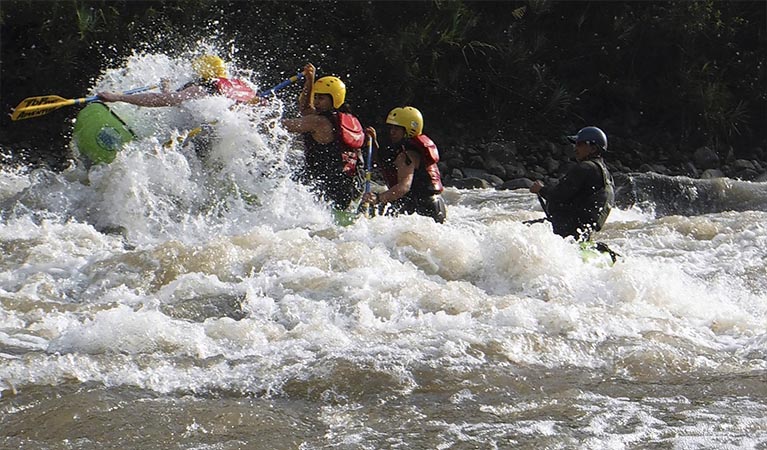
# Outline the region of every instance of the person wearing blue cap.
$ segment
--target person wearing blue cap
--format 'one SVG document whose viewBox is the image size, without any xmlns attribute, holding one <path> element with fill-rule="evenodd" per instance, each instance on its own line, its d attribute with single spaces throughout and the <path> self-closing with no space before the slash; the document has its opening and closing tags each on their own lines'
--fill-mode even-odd
<svg viewBox="0 0 767 450">
<path fill-rule="evenodd" d="M 563 237 L 572 236 L 580 241 L 589 240 L 591 232 L 600 230 L 606 221 L 614 202 L 614 189 L 613 180 L 602 158 L 607 149 L 607 137 L 603 131 L 596 127 L 590 126 L 582 129 L 574 136 L 568 136 L 568 140 L 575 144 L 575 156 L 578 163 L 564 175 L 556 185 L 546 186 L 540 181 L 535 181 L 530 188 L 530 192 L 538 194 L 554 232 Z"/>
</svg>

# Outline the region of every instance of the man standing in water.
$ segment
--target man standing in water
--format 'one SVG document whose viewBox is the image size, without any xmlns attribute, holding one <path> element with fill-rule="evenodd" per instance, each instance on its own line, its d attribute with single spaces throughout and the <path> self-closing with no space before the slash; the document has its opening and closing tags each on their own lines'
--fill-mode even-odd
<svg viewBox="0 0 767 450">
<path fill-rule="evenodd" d="M 575 136 L 569 136 L 568 139 L 575 144 L 575 153 L 577 164 L 564 175 L 556 185 L 546 186 L 540 181 L 535 181 L 529 191 L 538 194 L 545 202 L 544 207 L 548 218 L 551 222 L 555 233 L 563 237 L 572 236 L 581 241 L 588 240 L 592 231 L 599 231 L 605 223 L 614 202 L 613 180 L 602 158 L 607 149 L 607 137 L 601 129 L 592 126 L 581 129 Z"/>
<path fill-rule="evenodd" d="M 305 149 L 305 166 L 301 175 L 302 180 L 313 187 L 317 193 L 331 201 L 337 210 L 347 210 L 352 199 L 359 193 L 356 184 L 358 153 L 364 142 L 364 130 L 356 117 L 352 115 L 349 106 L 345 103 L 346 87 L 342 80 L 334 76 L 325 76 L 315 82 L 315 67 L 311 64 L 307 64 L 303 71 L 305 82 L 299 97 L 299 109 L 301 117 L 293 119 L 283 119 L 282 124 L 290 132 L 303 134 Z"/>
</svg>

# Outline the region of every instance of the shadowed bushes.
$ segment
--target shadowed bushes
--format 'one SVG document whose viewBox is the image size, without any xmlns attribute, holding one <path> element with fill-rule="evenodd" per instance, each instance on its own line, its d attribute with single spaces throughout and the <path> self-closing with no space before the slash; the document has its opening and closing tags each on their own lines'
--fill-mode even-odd
<svg viewBox="0 0 767 450">
<path fill-rule="evenodd" d="M 0 5 L 2 28 L 2 107 L 6 112 L 24 97 L 49 93 L 82 96 L 103 67 L 115 65 L 137 49 L 179 54 L 193 48 L 201 40 L 215 39 L 222 48 L 235 48 L 239 65 L 253 68 L 266 82 L 281 79 L 310 61 L 319 66 L 320 74 L 337 74 L 349 82 L 351 103 L 365 123 L 380 123 L 390 107 L 412 103 L 424 111 L 430 135 L 447 140 L 485 140 L 507 136 L 533 141 L 539 137 L 554 138 L 588 124 L 599 124 L 611 134 L 678 149 L 680 159 L 703 144 L 725 153 L 729 147 L 764 146 L 767 118 L 767 76 L 763 57 L 767 44 L 764 3 L 759 1 L 635 2 L 561 2 L 537 0 L 492 2 L 427 1 L 421 2 L 225 2 L 208 0 L 168 1 L 73 1 L 44 2 L 9 0 Z M 73 110 L 34 120 L 36 124 L 10 123 L 6 115 L 2 118 L 3 144 L 18 146 L 20 142 L 45 153 L 64 146 Z"/>
</svg>

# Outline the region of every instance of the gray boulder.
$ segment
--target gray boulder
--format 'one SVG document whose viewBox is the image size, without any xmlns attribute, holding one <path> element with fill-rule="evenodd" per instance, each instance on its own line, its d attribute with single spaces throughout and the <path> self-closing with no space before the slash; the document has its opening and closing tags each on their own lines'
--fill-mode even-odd
<svg viewBox="0 0 767 450">
<path fill-rule="evenodd" d="M 511 190 L 522 189 L 529 190 L 530 186 L 532 186 L 533 182 L 532 180 L 525 178 L 515 178 L 517 179 L 508 180 L 496 188 L 499 190 Z"/>
<path fill-rule="evenodd" d="M 726 176 L 724 174 L 721 170 L 717 169 L 707 169 L 702 173 L 700 178 L 703 179 L 722 178 Z"/>
<path fill-rule="evenodd" d="M 713 169 L 719 167 L 720 163 L 720 159 L 716 152 L 707 146 L 704 146 L 699 148 L 694 152 L 693 159 L 696 167 L 702 170 Z"/>
<path fill-rule="evenodd" d="M 461 179 L 452 181 L 451 185 L 459 189 L 486 189 L 492 187 L 490 183 L 486 180 L 478 178 L 469 177 Z"/>
</svg>

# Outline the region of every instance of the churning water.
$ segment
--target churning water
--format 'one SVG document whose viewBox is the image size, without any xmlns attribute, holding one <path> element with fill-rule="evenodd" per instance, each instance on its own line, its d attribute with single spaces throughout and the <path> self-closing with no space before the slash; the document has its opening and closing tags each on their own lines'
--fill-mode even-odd
<svg viewBox="0 0 767 450">
<path fill-rule="evenodd" d="M 349 226 L 337 225 L 330 210 L 290 177 L 300 158 L 300 146 L 277 124 L 285 106 L 278 99 L 256 108 L 233 107 L 225 98 L 209 98 L 177 108 L 142 109 L 119 103 L 113 107 L 139 134 L 110 165 L 56 172 L 0 171 L 0 447 L 34 449 L 240 449 L 378 449 L 561 448 L 620 449 L 767 448 L 767 213 L 761 210 L 699 212 L 693 215 L 661 215 L 649 205 L 615 210 L 599 238 L 624 256 L 615 266 L 600 259 L 584 261 L 576 245 L 552 234 L 549 224 L 524 225 L 522 221 L 542 216 L 534 196 L 522 191 L 446 190 L 449 218 L 442 226 L 422 216 L 361 218 Z M 94 89 L 128 89 L 168 77 L 179 86 L 189 74 L 188 62 L 157 55 L 134 56 L 125 67 L 105 72 Z M 195 124 L 215 122 L 211 153 L 200 159 L 191 146 L 163 145 Z M 762 201 L 763 185 L 729 182 L 739 197 Z"/>
</svg>

